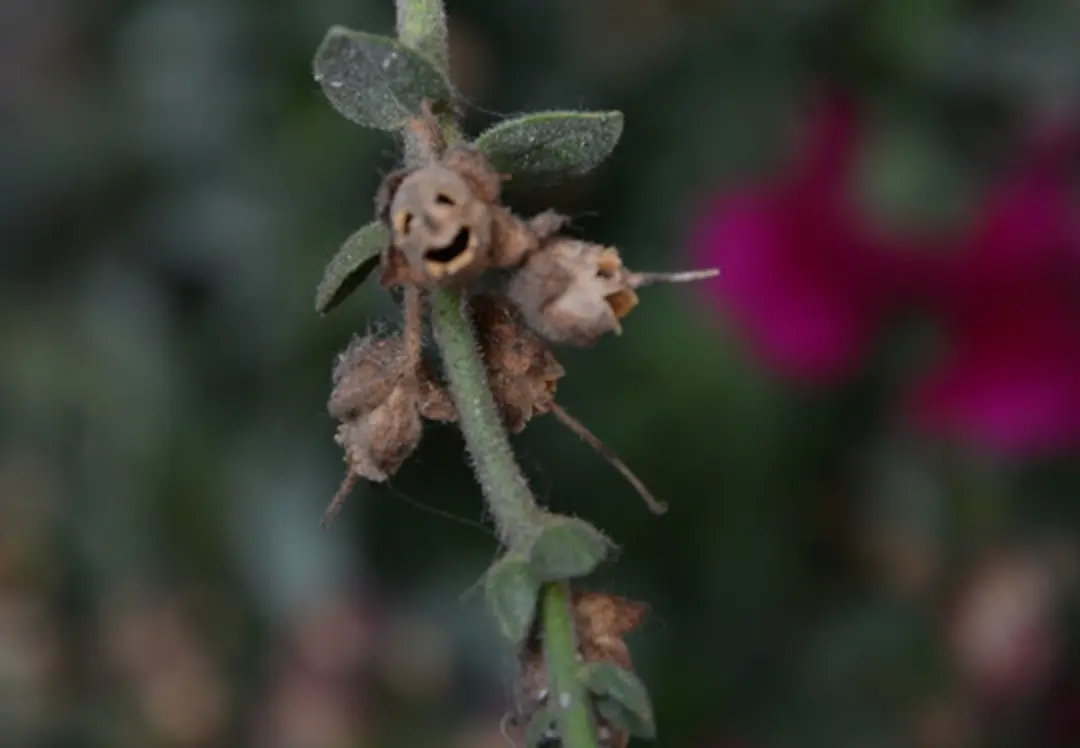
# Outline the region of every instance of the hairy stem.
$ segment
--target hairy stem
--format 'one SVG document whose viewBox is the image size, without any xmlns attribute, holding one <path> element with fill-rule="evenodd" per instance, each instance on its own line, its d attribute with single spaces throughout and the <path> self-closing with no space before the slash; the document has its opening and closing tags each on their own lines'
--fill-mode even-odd
<svg viewBox="0 0 1080 748">
<path fill-rule="evenodd" d="M 501 540 L 510 547 L 519 547 L 528 542 L 539 529 L 542 514 L 515 460 L 495 402 L 487 384 L 486 374 L 462 294 L 457 291 L 436 291 L 433 296 L 432 319 L 446 374 L 459 415 L 459 423 L 473 460 L 474 470 L 487 500 Z"/>
<path fill-rule="evenodd" d="M 549 680 L 549 700 L 557 705 L 558 729 L 563 745 L 576 748 L 580 746 L 594 746 L 594 727 L 590 709 L 583 701 L 585 694 L 576 676 L 577 660 L 577 644 L 574 635 L 574 620 L 569 585 L 565 583 L 553 583 L 545 586 L 542 613 L 543 645 Z"/>
<path fill-rule="evenodd" d="M 442 0 L 396 0 L 396 24 L 398 37 L 401 42 L 425 54 L 437 63 L 443 71 L 447 73 L 449 60 L 447 22 L 446 14 Z"/>
<path fill-rule="evenodd" d="M 509 439 L 487 382 L 486 372 L 467 310 L 467 301 L 460 292 L 442 290 L 432 294 L 432 321 L 450 389 L 459 414 L 459 424 L 473 460 L 473 467 L 503 543 L 518 548 L 538 533 L 544 516 L 514 458 Z M 553 695 L 559 705 L 559 730 L 564 748 L 597 748 L 586 691 L 575 676 L 578 649 L 569 589 L 566 583 L 548 583 L 541 590 L 540 607 L 543 643 Z M 441 0 L 396 0 L 398 40 L 431 56 L 448 75 L 447 19 Z M 453 143 L 462 136 L 451 116 L 439 118 L 446 142 Z M 423 144 L 406 135 L 406 160 L 415 161 L 423 152 Z"/>
<path fill-rule="evenodd" d="M 421 51 L 431 58 L 449 78 L 449 61 L 447 19 L 442 0 L 396 0 L 397 37 L 405 45 Z M 407 130 L 404 134 L 405 157 L 407 162 L 414 162 L 427 156 L 430 150 L 423 133 Z M 442 130 L 441 136 L 447 145 L 461 140 L 461 134 L 452 112 L 431 113 Z"/>
</svg>

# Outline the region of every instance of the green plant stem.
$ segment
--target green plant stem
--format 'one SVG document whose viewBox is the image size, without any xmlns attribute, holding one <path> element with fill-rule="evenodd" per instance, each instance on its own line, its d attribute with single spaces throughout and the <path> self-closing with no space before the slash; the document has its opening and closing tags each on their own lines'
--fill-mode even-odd
<svg viewBox="0 0 1080 748">
<path fill-rule="evenodd" d="M 543 513 L 538 506 L 514 458 L 509 441 L 487 382 L 485 368 L 480 356 L 474 332 L 466 313 L 463 296 L 459 291 L 435 291 L 432 300 L 432 319 L 446 374 L 459 415 L 459 424 L 473 459 L 474 470 L 490 507 L 500 539 L 509 547 L 521 547 L 527 544 L 540 528 Z"/>
<path fill-rule="evenodd" d="M 444 72 L 448 73 L 449 67 L 447 20 L 444 6 L 442 0 L 396 0 L 396 24 L 398 37 L 401 42 L 425 54 L 439 65 Z"/>
<path fill-rule="evenodd" d="M 511 547 L 522 547 L 540 531 L 545 513 L 540 509 L 514 457 L 508 437 L 487 382 L 485 369 L 461 291 L 435 291 L 432 300 L 432 321 L 451 392 L 459 414 L 459 424 L 473 460 L 473 467 L 503 543 Z M 550 583 L 542 586 L 540 605 L 543 644 L 550 681 L 549 696 L 558 706 L 560 734 L 564 748 L 596 748 L 597 744 L 585 690 L 575 674 L 578 649 L 569 588 L 567 583 Z M 448 56 L 446 14 L 441 0 L 396 0 L 398 40 L 429 55 L 448 73 Z M 440 120 L 448 143 L 461 138 L 456 123 L 449 117 Z M 406 139 L 406 160 L 414 160 L 419 149 Z"/>
<path fill-rule="evenodd" d="M 576 674 L 578 662 L 571 592 L 566 582 L 546 584 L 543 594 L 542 623 L 544 652 L 549 681 L 549 701 L 556 705 L 559 732 L 564 746 L 595 746 L 595 734 L 591 711 L 584 701 L 586 695 Z"/>
<path fill-rule="evenodd" d="M 449 79 L 449 60 L 447 18 L 442 0 L 395 0 L 397 39 L 407 46 L 422 52 L 435 62 Z M 436 116 L 448 145 L 461 140 L 461 133 L 451 112 L 437 112 Z M 405 136 L 405 160 L 411 163 L 426 156 L 429 144 L 418 142 L 416 136 L 407 132 Z"/>
</svg>

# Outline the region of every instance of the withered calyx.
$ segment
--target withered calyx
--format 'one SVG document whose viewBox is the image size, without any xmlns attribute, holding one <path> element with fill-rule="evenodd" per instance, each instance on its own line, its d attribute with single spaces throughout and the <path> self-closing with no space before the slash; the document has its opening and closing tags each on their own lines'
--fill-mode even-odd
<svg viewBox="0 0 1080 748">
<path fill-rule="evenodd" d="M 423 360 L 415 360 L 402 336 L 381 337 L 371 335 L 355 338 L 339 357 L 333 373 L 334 386 L 328 404 L 328 413 L 340 422 L 334 439 L 343 449 L 348 472 L 337 494 L 327 510 L 324 522 L 333 518 L 359 476 L 374 482 L 383 482 L 396 472 L 417 447 L 421 438 L 424 419 L 447 422 L 456 420 L 456 411 L 448 394 L 431 373 Z"/>
</svg>

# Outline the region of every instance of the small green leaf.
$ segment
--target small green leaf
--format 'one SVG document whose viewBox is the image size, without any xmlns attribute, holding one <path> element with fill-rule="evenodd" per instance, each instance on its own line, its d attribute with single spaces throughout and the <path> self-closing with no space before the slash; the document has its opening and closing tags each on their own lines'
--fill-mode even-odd
<svg viewBox="0 0 1080 748">
<path fill-rule="evenodd" d="M 317 51 L 313 63 L 314 77 L 335 109 L 348 119 L 363 126 L 390 131 L 402 128 L 407 120 L 420 114 L 422 100 L 449 101 L 451 95 L 448 81 L 435 63 L 420 53 L 405 46 L 392 38 L 355 31 L 335 25 L 327 33 Z"/>
<path fill-rule="evenodd" d="M 496 171 L 514 176 L 548 180 L 582 175 L 592 170 L 608 157 L 618 142 L 623 128 L 623 114 L 617 111 L 602 112 L 549 111 L 536 113 L 503 122 L 487 130 L 478 137 L 475 144 L 487 157 Z"/>
<path fill-rule="evenodd" d="M 528 634 L 534 619 L 540 584 L 533 574 L 528 559 L 519 555 L 506 555 L 488 570 L 485 582 L 485 596 L 489 606 L 492 610 L 500 630 L 506 638 L 516 645 L 520 644 Z"/>
<path fill-rule="evenodd" d="M 624 669 L 612 662 L 604 661 L 588 663 L 580 669 L 579 676 L 583 684 L 595 697 L 597 711 L 617 728 L 644 739 L 655 739 L 655 722 L 651 702 L 646 688 L 634 673 Z"/>
<path fill-rule="evenodd" d="M 557 711 L 555 707 L 549 704 L 536 712 L 532 717 L 526 727 L 525 738 L 525 744 L 527 748 L 541 748 L 559 743 L 557 729 Z"/>
<path fill-rule="evenodd" d="M 362 283 L 378 264 L 382 252 L 390 242 L 389 230 L 382 222 L 376 221 L 366 225 L 354 233 L 346 240 L 327 266 L 322 279 L 317 287 L 315 306 L 317 312 L 325 314 L 341 303 L 354 290 Z"/>
<path fill-rule="evenodd" d="M 552 582 L 585 576 L 595 570 L 606 557 L 610 547 L 610 541 L 598 530 L 584 520 L 567 517 L 552 517 L 545 525 L 530 547 L 529 556 L 533 574 L 540 582 Z"/>
</svg>

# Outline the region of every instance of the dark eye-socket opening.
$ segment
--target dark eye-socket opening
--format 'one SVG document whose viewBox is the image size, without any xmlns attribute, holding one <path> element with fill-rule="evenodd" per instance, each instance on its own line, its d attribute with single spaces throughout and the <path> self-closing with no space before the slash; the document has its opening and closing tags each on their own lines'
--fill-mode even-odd
<svg viewBox="0 0 1080 748">
<path fill-rule="evenodd" d="M 470 240 L 470 233 L 468 228 L 462 227 L 451 242 L 443 247 L 429 250 L 424 254 L 427 260 L 445 264 L 451 262 L 467 250 Z"/>
<path fill-rule="evenodd" d="M 457 203 L 449 196 L 443 193 L 438 193 L 435 199 L 436 203 L 443 205 L 449 206 L 453 206 Z"/>
</svg>

